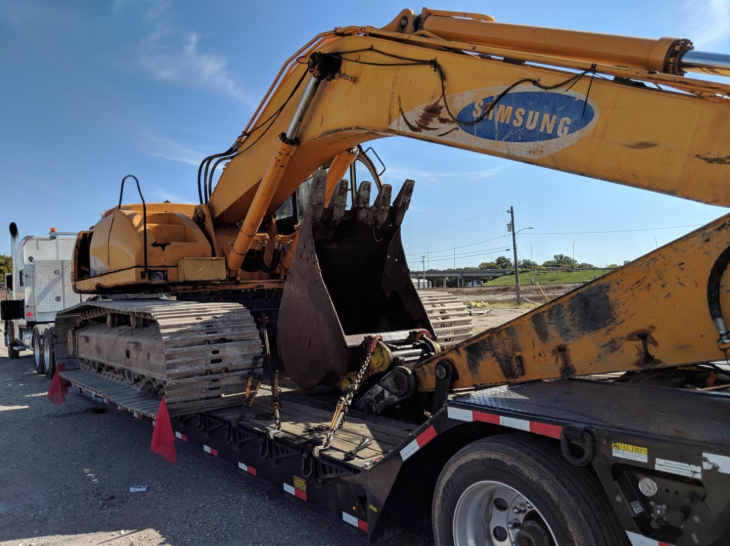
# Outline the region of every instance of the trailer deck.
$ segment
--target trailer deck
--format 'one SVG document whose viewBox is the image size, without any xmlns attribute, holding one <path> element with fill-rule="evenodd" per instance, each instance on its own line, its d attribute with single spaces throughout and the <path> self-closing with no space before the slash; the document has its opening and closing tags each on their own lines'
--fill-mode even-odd
<svg viewBox="0 0 730 546">
<path fill-rule="evenodd" d="M 338 431 L 331 446 L 315 458 L 314 449 L 322 444 L 322 427 L 329 424 L 337 397 L 329 393 L 305 394 L 284 379 L 282 383 L 281 431 L 276 430 L 271 412 L 270 389 L 263 385 L 242 420 L 240 406 L 173 418 L 172 426 L 178 440 L 189 443 L 309 505 L 324 516 L 335 519 L 371 541 L 392 534 L 390 519 L 404 520 L 406 511 L 429 496 L 421 490 L 431 463 L 451 454 L 475 439 L 512 432 L 527 433 L 559 441 L 565 457 L 577 466 L 591 465 L 633 544 L 671 545 L 710 544 L 726 535 L 725 520 L 708 514 L 730 513 L 730 395 L 594 380 L 570 379 L 487 388 L 456 396 L 420 426 L 351 411 L 344 428 Z M 160 401 L 113 382 L 78 370 L 63 371 L 61 375 L 86 396 L 153 423 Z M 653 526 L 651 502 L 662 503 L 682 526 Z M 638 481 L 646 475 L 660 486 L 653 499 L 638 494 Z M 366 448 L 351 454 L 366 437 L 372 439 Z"/>
<path fill-rule="evenodd" d="M 283 378 L 280 387 L 282 392 L 281 431 L 276 431 L 271 410 L 271 391 L 269 386 L 262 385 L 253 402 L 241 418 L 240 404 L 227 408 L 206 412 L 209 417 L 262 431 L 270 435 L 276 434 L 280 439 L 300 442 L 305 438 L 317 446 L 316 431 L 321 435 L 322 427 L 329 426 L 332 416 L 332 409 L 337 400 L 330 394 L 323 394 L 319 396 L 303 395 L 289 379 Z M 370 466 L 392 451 L 415 431 L 418 426 L 405 424 L 396 421 L 351 410 L 343 427 L 336 434 L 329 448 L 322 451 L 323 455 L 360 467 Z M 111 405 L 138 415 L 154 420 L 161 401 L 110 380 L 78 370 L 65 371 L 60 374 L 73 385 Z M 356 448 L 366 439 L 371 439 L 367 446 L 357 452 Z M 347 454 L 354 451 L 354 458 L 350 459 Z"/>
</svg>

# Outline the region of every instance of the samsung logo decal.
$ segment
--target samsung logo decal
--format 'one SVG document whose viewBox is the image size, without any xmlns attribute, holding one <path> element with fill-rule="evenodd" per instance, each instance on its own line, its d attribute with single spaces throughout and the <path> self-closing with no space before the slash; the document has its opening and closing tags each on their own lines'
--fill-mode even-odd
<svg viewBox="0 0 730 546">
<path fill-rule="evenodd" d="M 588 134 L 595 126 L 599 118 L 599 110 L 594 101 L 579 93 L 562 89 L 546 91 L 531 85 L 522 85 L 514 88 L 500 98 L 494 106 L 494 101 L 506 88 L 500 87 L 475 90 L 447 97 L 450 110 L 456 114 L 456 121 L 446 116 L 442 99 L 404 112 L 390 127 L 402 133 L 423 134 L 443 140 L 527 158 L 539 158 L 556 152 L 573 144 Z"/>
<path fill-rule="evenodd" d="M 507 142 L 531 142 L 561 138 L 579 131 L 591 123 L 594 117 L 594 107 L 585 102 L 585 97 L 581 98 L 567 94 L 563 91 L 554 92 L 546 91 L 516 91 L 503 96 L 487 115 L 476 124 L 472 122 L 481 118 L 494 102 L 496 96 L 485 97 L 463 108 L 456 116 L 461 130 L 482 138 Z"/>
</svg>

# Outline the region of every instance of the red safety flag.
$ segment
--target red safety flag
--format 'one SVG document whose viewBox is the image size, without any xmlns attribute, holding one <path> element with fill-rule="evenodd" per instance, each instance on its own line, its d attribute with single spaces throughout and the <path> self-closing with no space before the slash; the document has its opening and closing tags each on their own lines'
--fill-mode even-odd
<svg viewBox="0 0 730 546">
<path fill-rule="evenodd" d="M 64 364 L 57 364 L 55 373 L 51 383 L 51 385 L 46 397 L 56 405 L 59 406 L 64 403 L 66 394 L 68 394 L 67 381 L 60 376 L 60 372 L 65 371 L 65 367 Z"/>
<path fill-rule="evenodd" d="M 158 409 L 151 444 L 151 450 L 165 458 L 169 463 L 176 464 L 177 460 L 177 456 L 175 446 L 175 437 L 170 418 L 166 404 L 164 395 Z"/>
</svg>

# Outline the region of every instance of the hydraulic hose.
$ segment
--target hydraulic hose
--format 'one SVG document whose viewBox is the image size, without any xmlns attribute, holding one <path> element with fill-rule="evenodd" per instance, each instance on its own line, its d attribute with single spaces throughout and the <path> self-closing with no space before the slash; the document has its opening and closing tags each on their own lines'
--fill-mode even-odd
<svg viewBox="0 0 730 546">
<path fill-rule="evenodd" d="M 730 247 L 727 247 L 720 255 L 713 265 L 708 279 L 707 292 L 708 305 L 712 321 L 720 336 L 719 343 L 729 342 L 727 327 L 724 320 L 720 299 L 720 288 L 723 276 L 730 262 Z"/>
<path fill-rule="evenodd" d="M 225 156 L 233 155 L 237 149 L 237 144 L 235 144 L 226 151 L 222 153 L 212 155 L 205 158 L 200 164 L 198 172 L 198 190 L 200 202 L 202 204 L 209 199 L 210 195 L 209 194 L 206 182 L 208 178 L 208 169 L 212 160 Z M 205 166 L 204 176 L 201 181 L 201 175 Z M 202 180 L 204 184 L 200 184 Z"/>
</svg>

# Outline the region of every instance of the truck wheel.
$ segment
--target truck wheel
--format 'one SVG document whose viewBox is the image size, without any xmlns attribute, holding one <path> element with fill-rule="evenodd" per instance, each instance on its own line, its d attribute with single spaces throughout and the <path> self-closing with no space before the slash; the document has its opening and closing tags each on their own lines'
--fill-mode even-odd
<svg viewBox="0 0 730 546">
<path fill-rule="evenodd" d="M 516 434 L 508 434 L 477 441 L 463 448 L 447 462 L 437 482 L 432 511 L 434 536 L 437 546 L 462 546 L 476 544 L 496 546 L 561 546 L 566 545 L 629 546 L 628 538 L 594 475 L 585 467 L 574 467 L 563 458 L 558 447 L 540 439 Z"/>
<path fill-rule="evenodd" d="M 12 341 L 13 337 L 10 333 L 10 323 L 6 321 L 4 334 L 5 336 L 5 344 L 7 348 L 9 358 L 14 359 L 19 358 L 20 352 L 12 347 Z"/>
<path fill-rule="evenodd" d="M 51 327 L 46 329 L 43 333 L 43 360 L 46 378 L 52 379 L 56 368 L 54 332 L 54 328 Z"/>
<path fill-rule="evenodd" d="M 32 346 L 36 370 L 39 375 L 41 375 L 45 373 L 44 361 L 43 356 L 43 335 L 42 331 L 35 327 L 33 331 Z"/>
</svg>

